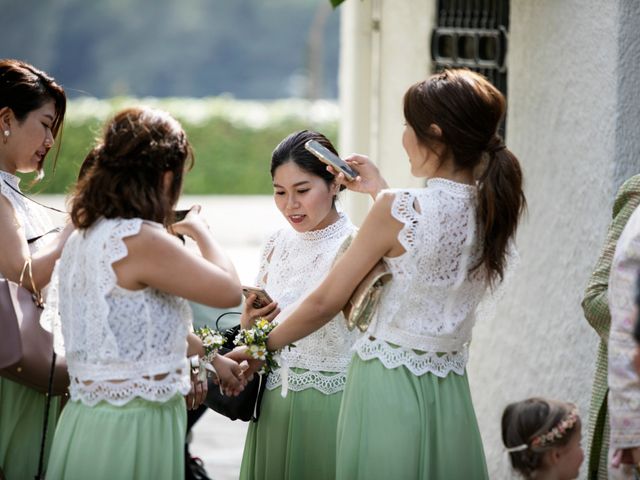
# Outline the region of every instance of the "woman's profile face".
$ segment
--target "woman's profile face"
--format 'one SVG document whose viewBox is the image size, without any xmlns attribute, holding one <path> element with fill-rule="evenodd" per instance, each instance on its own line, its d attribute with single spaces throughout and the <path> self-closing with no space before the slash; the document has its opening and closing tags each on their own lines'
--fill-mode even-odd
<svg viewBox="0 0 640 480">
<path fill-rule="evenodd" d="M 338 185 L 334 183 L 328 185 L 324 179 L 302 169 L 292 160 L 279 166 L 274 172 L 273 178 L 274 198 L 277 207 L 292 227 L 298 232 L 305 232 L 322 229 L 334 223 L 338 219 L 338 214 L 334 206 L 334 198 L 338 191 Z"/>
<path fill-rule="evenodd" d="M 50 101 L 39 108 L 30 112 L 22 122 L 17 121 L 13 116 L 9 129 L 10 133 L 6 146 L 6 158 L 18 172 L 26 173 L 33 172 L 42 168 L 46 155 L 54 143 L 52 128 L 56 114 L 54 102 Z"/>
</svg>

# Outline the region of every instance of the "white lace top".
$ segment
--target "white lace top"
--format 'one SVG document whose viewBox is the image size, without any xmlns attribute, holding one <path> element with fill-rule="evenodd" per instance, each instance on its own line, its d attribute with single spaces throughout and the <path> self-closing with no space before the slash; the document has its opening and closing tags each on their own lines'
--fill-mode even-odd
<svg viewBox="0 0 640 480">
<path fill-rule="evenodd" d="M 5 171 L 0 170 L 0 193 L 9 200 L 15 211 L 17 219 L 23 228 L 27 239 L 38 237 L 50 231 L 53 227 L 51 219 L 44 208 L 27 199 L 8 186 L 7 183 L 16 190 L 20 190 L 19 186 L 20 178 Z M 49 240 L 44 237 L 28 245 L 32 254 L 39 250 Z"/>
<path fill-rule="evenodd" d="M 143 219 L 102 219 L 85 231 L 76 231 L 70 236 L 55 267 L 42 321 L 46 324 L 60 324 L 71 382 L 70 387 L 71 398 L 92 406 L 103 400 L 115 405 L 123 405 L 137 397 L 153 401 L 166 401 L 178 393 L 187 395 L 190 385 L 186 354 L 187 344 L 186 340 L 191 320 L 191 312 L 186 300 L 150 288 L 134 291 L 119 287 L 112 265 L 128 255 L 123 239 L 139 234 Z M 158 223 L 144 222 L 162 228 Z"/>
<path fill-rule="evenodd" d="M 263 251 L 257 284 L 268 292 L 282 310 L 301 299 L 313 290 L 327 275 L 335 259 L 335 255 L 343 241 L 355 230 L 354 226 L 342 212 L 336 222 L 321 230 L 299 233 L 290 228 L 283 229 L 275 233 L 266 244 Z M 351 332 L 347 329 L 344 317 L 341 313 L 322 328 L 295 343 L 296 347 L 290 350 L 284 349 L 281 355 L 289 367 L 305 369 L 297 372 L 289 368 L 288 379 L 288 389 L 295 391 L 313 388 L 325 394 L 332 394 L 344 389 L 346 374 L 352 354 L 350 350 L 357 336 L 357 332 Z M 277 369 L 268 376 L 267 389 L 274 389 L 282 384 L 282 369 Z"/>
<path fill-rule="evenodd" d="M 362 359 L 378 358 L 388 369 L 404 365 L 416 376 L 429 372 L 442 378 L 452 371 L 463 375 L 468 357 L 468 350 L 476 309 L 486 289 L 486 275 L 479 269 L 470 274 L 469 270 L 481 255 L 481 244 L 476 233 L 476 187 L 443 179 L 435 178 L 428 180 L 426 189 L 394 190 L 395 195 L 390 214 L 404 225 L 397 238 L 407 252 L 397 257 L 384 259 L 393 275 L 382 296 L 377 314 L 377 319 L 370 327 L 367 335 L 357 342 L 355 349 Z"/>
</svg>

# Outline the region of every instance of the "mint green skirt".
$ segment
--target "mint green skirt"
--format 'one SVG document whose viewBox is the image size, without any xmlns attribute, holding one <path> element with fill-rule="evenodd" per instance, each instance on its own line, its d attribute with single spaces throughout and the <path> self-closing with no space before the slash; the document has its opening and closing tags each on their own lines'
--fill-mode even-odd
<svg viewBox="0 0 640 480">
<path fill-rule="evenodd" d="M 19 384 L 5 378 L 0 378 L 0 468 L 8 480 L 32 479 L 36 475 L 39 460 L 46 396 L 32 389 Z M 60 397 L 52 398 L 49 416 L 47 440 L 45 450 L 45 465 L 52 442 L 60 407 Z"/>
<path fill-rule="evenodd" d="M 240 479 L 248 480 L 333 480 L 335 475 L 336 430 L 342 392 L 326 395 L 314 389 L 293 392 L 289 391 L 286 398 L 282 398 L 280 388 L 273 390 L 266 390 L 262 401 L 259 421 L 250 424 L 247 434 L 241 467 Z"/>
<path fill-rule="evenodd" d="M 61 416 L 56 430 L 47 471 L 47 480 L 117 479 L 122 480 L 147 479 L 162 480 L 180 479 L 184 477 L 184 448 L 186 429 L 186 410 L 184 397 L 177 395 L 167 402 L 153 402 L 137 398 L 121 407 L 102 402 L 92 407 L 77 401 L 69 401 Z"/>
<path fill-rule="evenodd" d="M 349 370 L 338 422 L 337 441 L 337 479 L 345 480 L 408 479 L 457 480 L 488 479 L 485 457 L 466 375 L 460 376 L 452 372 L 443 379 L 429 373 L 417 377 L 404 367 L 388 369 L 377 359 L 365 361 L 355 354 Z"/>
</svg>

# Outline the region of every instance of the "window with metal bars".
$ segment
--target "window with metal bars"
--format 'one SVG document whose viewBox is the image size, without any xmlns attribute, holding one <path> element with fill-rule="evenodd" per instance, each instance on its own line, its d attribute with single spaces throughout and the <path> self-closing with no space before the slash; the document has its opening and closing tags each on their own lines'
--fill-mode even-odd
<svg viewBox="0 0 640 480">
<path fill-rule="evenodd" d="M 440 71 L 447 67 L 466 67 L 485 75 L 506 97 L 507 93 L 507 76 L 506 57 L 509 26 L 509 0 L 437 0 L 437 25 L 432 32 L 431 45 L 431 55 L 435 71 Z"/>
</svg>

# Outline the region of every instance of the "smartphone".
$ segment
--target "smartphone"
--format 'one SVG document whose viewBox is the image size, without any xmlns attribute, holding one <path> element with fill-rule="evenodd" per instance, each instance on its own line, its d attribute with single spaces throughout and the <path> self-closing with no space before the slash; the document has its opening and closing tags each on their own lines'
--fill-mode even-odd
<svg viewBox="0 0 640 480">
<path fill-rule="evenodd" d="M 254 308 L 260 308 L 264 307 L 273 302 L 271 298 L 265 290 L 260 288 L 247 286 L 242 286 L 242 291 L 245 298 L 249 297 L 252 293 L 256 295 L 253 305 Z"/>
<path fill-rule="evenodd" d="M 328 149 L 315 140 L 310 140 L 305 143 L 305 148 L 314 155 L 322 162 L 333 167 L 337 171 L 341 171 L 347 180 L 352 181 L 357 177 L 358 173 L 343 160 Z"/>
<path fill-rule="evenodd" d="M 172 213 L 174 213 L 175 222 L 178 222 L 184 220 L 184 219 L 188 213 L 189 213 L 190 209 L 185 209 L 187 210 L 176 210 Z"/>
</svg>

